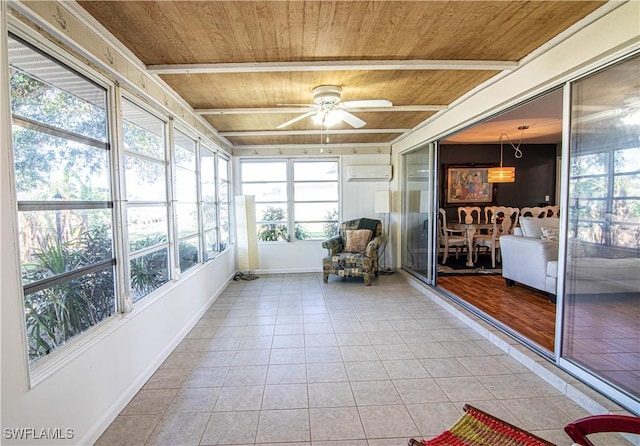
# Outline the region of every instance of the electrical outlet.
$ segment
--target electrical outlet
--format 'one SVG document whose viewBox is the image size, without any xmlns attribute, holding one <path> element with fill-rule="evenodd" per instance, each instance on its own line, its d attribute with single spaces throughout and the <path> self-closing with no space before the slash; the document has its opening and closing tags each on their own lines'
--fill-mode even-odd
<svg viewBox="0 0 640 446">
<path fill-rule="evenodd" d="M 545 195 L 545 200 L 544 200 L 545 202 L 549 202 L 550 197 L 549 195 Z"/>
</svg>

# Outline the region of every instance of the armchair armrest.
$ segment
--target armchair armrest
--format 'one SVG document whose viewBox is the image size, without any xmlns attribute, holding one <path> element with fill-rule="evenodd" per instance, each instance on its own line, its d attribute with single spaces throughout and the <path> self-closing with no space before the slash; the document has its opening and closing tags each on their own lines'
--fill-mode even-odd
<svg viewBox="0 0 640 446">
<path fill-rule="evenodd" d="M 322 242 L 322 247 L 328 249 L 328 256 L 332 256 L 341 252 L 343 252 L 344 248 L 344 244 L 341 236 L 338 235 L 333 237 Z"/>
<path fill-rule="evenodd" d="M 378 236 L 372 239 L 368 244 L 365 251 L 365 255 L 369 257 L 376 257 L 378 256 L 373 253 L 378 250 L 382 243 L 382 237 Z"/>
</svg>

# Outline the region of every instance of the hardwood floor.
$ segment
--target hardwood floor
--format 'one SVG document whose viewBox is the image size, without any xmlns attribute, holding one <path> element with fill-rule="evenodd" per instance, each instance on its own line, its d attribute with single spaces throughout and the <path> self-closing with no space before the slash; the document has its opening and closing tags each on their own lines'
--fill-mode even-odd
<svg viewBox="0 0 640 446">
<path fill-rule="evenodd" d="M 550 302 L 546 295 L 523 286 L 507 287 L 502 276 L 498 275 L 473 275 L 468 276 L 437 276 L 437 286 L 454 294 L 541 347 L 550 352 L 554 352 L 555 322 L 556 305 Z"/>
<path fill-rule="evenodd" d="M 565 338 L 563 342 L 563 356 L 633 395 L 640 395 L 640 327 L 637 320 L 640 310 L 640 295 L 636 293 L 613 293 L 605 296 L 596 294 L 574 295 L 565 302 Z M 519 284 L 514 287 L 507 287 L 501 275 L 477 275 L 473 276 L 437 276 L 437 285 L 467 302 L 550 353 L 554 352 L 556 305 L 550 302 L 545 294 Z"/>
</svg>

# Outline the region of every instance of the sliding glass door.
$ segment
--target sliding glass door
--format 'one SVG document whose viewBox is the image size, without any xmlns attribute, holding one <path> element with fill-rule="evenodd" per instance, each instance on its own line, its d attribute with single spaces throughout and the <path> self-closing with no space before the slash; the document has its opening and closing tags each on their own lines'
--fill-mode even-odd
<svg viewBox="0 0 640 446">
<path fill-rule="evenodd" d="M 576 371 L 597 377 L 621 393 L 621 401 L 637 405 L 640 398 L 640 75 L 640 56 L 636 56 L 575 82 L 571 87 L 571 137 L 569 155 L 566 262 L 564 281 L 563 328 L 560 363 Z"/>
<path fill-rule="evenodd" d="M 430 143 L 403 156 L 403 196 L 402 267 L 429 284 L 434 284 L 434 247 L 433 218 L 434 188 L 436 181 L 434 176 L 435 154 L 436 143 Z"/>
</svg>

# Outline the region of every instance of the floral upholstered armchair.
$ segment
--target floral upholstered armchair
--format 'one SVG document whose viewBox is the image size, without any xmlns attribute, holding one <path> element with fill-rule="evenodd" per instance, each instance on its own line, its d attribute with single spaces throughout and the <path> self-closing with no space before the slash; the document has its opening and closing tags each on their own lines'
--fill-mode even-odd
<svg viewBox="0 0 640 446">
<path fill-rule="evenodd" d="M 382 242 L 382 224 L 380 220 L 362 218 L 343 222 L 340 227 L 339 235 L 323 242 L 321 246 L 328 250 L 328 256 L 323 259 L 323 280 L 326 284 L 330 273 L 343 277 L 363 277 L 365 285 L 371 285 L 372 275 L 378 276 L 378 250 Z"/>
</svg>

